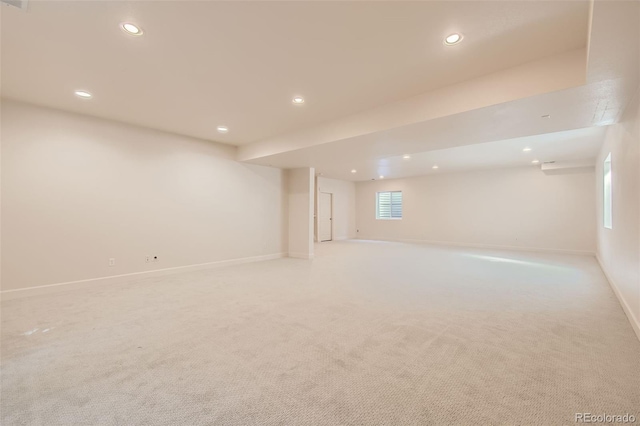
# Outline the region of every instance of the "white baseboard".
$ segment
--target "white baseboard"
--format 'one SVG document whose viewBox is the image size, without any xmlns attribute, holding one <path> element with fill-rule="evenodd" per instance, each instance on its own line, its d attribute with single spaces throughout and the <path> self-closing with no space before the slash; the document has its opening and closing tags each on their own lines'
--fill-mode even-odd
<svg viewBox="0 0 640 426">
<path fill-rule="evenodd" d="M 591 251 L 560 249 L 534 247 L 499 245 L 495 245 L 472 243 L 449 242 L 445 241 L 424 240 L 414 239 L 392 239 L 384 238 L 362 237 L 361 236 L 357 239 L 364 240 L 384 241 L 395 242 L 426 244 L 459 247 L 477 248 L 501 250 L 510 250 L 519 251 L 538 252 L 558 254 L 565 254 L 591 256 L 595 256 L 595 252 Z"/>
<path fill-rule="evenodd" d="M 635 333 L 640 341 L 640 321 L 635 316 L 633 312 L 630 308 L 627 302 L 622 295 L 617 285 L 613 279 L 612 279 L 599 255 L 596 255 L 596 258 L 600 266 L 613 291 L 620 303 Z"/>
<path fill-rule="evenodd" d="M 307 253 L 303 253 L 289 252 L 288 255 L 288 257 L 300 259 L 303 259 L 310 260 L 314 258 L 314 254 L 313 253 L 309 254 Z"/>
<path fill-rule="evenodd" d="M 163 276 L 172 274 L 241 264 L 276 259 L 285 257 L 287 253 L 276 253 L 272 254 L 219 261 L 176 267 L 111 276 L 59 283 L 18 289 L 6 290 L 0 292 L 0 296 L 2 300 L 9 300 L 26 297 L 76 289 L 89 285 L 110 284 L 114 284 L 142 279 Z"/>
</svg>

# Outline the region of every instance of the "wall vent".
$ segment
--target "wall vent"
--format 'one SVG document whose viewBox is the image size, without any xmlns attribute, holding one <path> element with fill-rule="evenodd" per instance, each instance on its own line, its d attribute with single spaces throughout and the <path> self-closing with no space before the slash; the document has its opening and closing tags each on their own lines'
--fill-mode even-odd
<svg viewBox="0 0 640 426">
<path fill-rule="evenodd" d="M 28 0 L 0 0 L 0 3 L 13 7 L 15 7 L 24 11 L 26 11 L 27 10 Z"/>
</svg>

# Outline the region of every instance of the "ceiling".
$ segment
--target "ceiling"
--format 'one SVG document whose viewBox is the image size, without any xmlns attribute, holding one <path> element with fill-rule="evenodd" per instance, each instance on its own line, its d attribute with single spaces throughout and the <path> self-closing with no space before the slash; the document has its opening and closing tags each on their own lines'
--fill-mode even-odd
<svg viewBox="0 0 640 426">
<path fill-rule="evenodd" d="M 27 12 L 2 6 L 2 97 L 124 122 L 237 146 L 237 160 L 283 168 L 313 167 L 325 176 L 349 180 L 368 180 L 382 175 L 389 178 L 475 169 L 529 165 L 531 159 L 592 162 L 604 136 L 604 126 L 617 122 L 638 84 L 640 41 L 640 2 L 593 0 L 540 2 L 474 1 L 376 2 L 214 2 L 202 1 L 75 2 L 31 0 Z M 132 21 L 144 29 L 144 36 L 128 36 L 118 25 Z M 465 36 L 460 44 L 445 46 L 442 39 L 455 31 Z M 72 92 L 78 88 L 92 92 L 92 100 L 78 99 Z M 305 97 L 304 105 L 293 105 L 291 101 L 296 94 Z M 227 135 L 216 132 L 217 125 L 229 126 Z M 533 149 L 527 155 L 521 151 L 525 145 Z"/>
<path fill-rule="evenodd" d="M 446 166 L 437 172 L 515 165 L 515 158 L 507 157 L 504 143 L 494 144 L 489 142 L 503 141 L 516 147 L 521 138 L 531 137 L 554 142 L 545 146 L 544 155 L 549 158 L 560 158 L 564 161 L 593 160 L 594 145 L 602 144 L 603 130 L 595 130 L 590 134 L 579 131 L 618 122 L 631 98 L 638 90 L 640 39 L 640 2 L 595 1 L 589 23 L 589 43 L 586 49 L 579 49 L 471 79 L 301 131 L 281 135 L 240 147 L 238 158 L 244 161 L 284 168 L 313 167 L 325 176 L 350 180 L 368 180 L 383 175 L 387 178 L 398 178 L 426 173 L 425 167 L 436 151 L 446 159 Z M 398 160 L 404 153 L 427 162 L 416 167 Z M 473 153 L 478 161 L 467 161 L 467 153 Z M 565 139 L 565 134 L 573 134 L 575 138 Z M 351 169 L 358 169 L 358 174 L 350 174 Z"/>
<path fill-rule="evenodd" d="M 510 143 L 514 153 L 522 148 L 521 144 L 538 140 L 546 141 L 543 162 L 547 158 L 560 157 L 564 160 L 569 160 L 567 154 L 571 153 L 576 161 L 593 157 L 594 142 L 599 147 L 602 142 L 604 126 L 617 120 L 622 108 L 615 100 L 625 98 L 625 86 L 616 80 L 595 84 L 575 87 L 465 111 L 375 132 L 368 132 L 331 142 L 317 144 L 267 155 L 258 155 L 249 162 L 283 168 L 314 167 L 317 172 L 329 177 L 348 180 L 368 180 L 383 175 L 387 178 L 398 178 L 416 175 L 423 168 L 415 169 L 404 162 L 393 162 L 407 153 L 413 157 L 433 152 L 461 154 L 460 159 L 450 155 L 443 170 L 464 170 L 501 166 L 494 158 L 503 160 L 502 166 L 512 166 L 516 157 L 508 158 L 503 155 L 503 148 Z M 464 158 L 464 152 L 478 153 L 478 149 L 484 150 L 476 162 L 467 162 Z M 572 149 L 562 146 L 570 142 L 574 149 L 583 141 L 586 150 Z M 611 115 L 599 113 L 606 108 L 611 111 Z M 359 171 L 355 176 L 349 172 L 354 168 Z"/>
<path fill-rule="evenodd" d="M 374 162 L 364 158 L 351 162 L 351 169 L 344 163 L 328 163 L 316 171 L 322 175 L 345 180 L 355 180 L 378 179 L 380 175 L 387 178 L 415 176 L 497 168 L 530 166 L 539 167 L 546 162 L 554 162 L 558 164 L 580 160 L 584 163 L 593 165 L 601 146 L 606 128 L 601 126 L 581 129 L 460 146 L 452 148 L 440 149 L 412 154 L 407 158 L 403 155 L 381 158 Z M 536 165 L 531 162 L 537 160 Z M 350 171 L 355 169 L 356 173 Z"/>
<path fill-rule="evenodd" d="M 236 145 L 241 145 L 306 128 L 446 86 L 539 59 L 587 46 L 589 5 L 587 1 L 526 2 L 459 1 L 397 2 L 230 2 L 182 1 L 159 2 L 67 1 L 30 1 L 26 12 L 10 7 L 2 7 L 2 97 Z M 144 28 L 144 36 L 128 36 L 118 25 L 128 20 Z M 462 44 L 445 47 L 443 38 L 454 31 L 465 35 Z M 92 92 L 94 98 L 87 102 L 72 95 L 77 88 Z M 302 95 L 306 102 L 300 106 L 291 105 L 293 95 Z M 227 135 L 216 132 L 217 124 L 230 127 Z"/>
</svg>

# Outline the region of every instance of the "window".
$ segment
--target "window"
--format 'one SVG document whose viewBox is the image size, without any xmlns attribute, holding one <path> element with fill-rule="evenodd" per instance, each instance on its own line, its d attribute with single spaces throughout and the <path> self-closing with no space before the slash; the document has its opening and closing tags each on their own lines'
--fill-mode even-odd
<svg viewBox="0 0 640 426">
<path fill-rule="evenodd" d="M 402 219 L 402 191 L 388 191 L 386 192 L 377 192 L 376 197 L 376 219 Z"/>
<path fill-rule="evenodd" d="M 611 157 L 611 153 L 609 153 L 604 162 L 603 169 L 603 187 L 604 191 L 603 196 L 603 220 L 605 228 L 612 229 L 612 176 Z"/>
</svg>

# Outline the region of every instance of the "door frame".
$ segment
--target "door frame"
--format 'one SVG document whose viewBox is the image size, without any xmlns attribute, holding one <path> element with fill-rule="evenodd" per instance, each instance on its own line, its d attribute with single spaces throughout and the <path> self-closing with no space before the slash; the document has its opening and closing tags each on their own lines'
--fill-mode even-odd
<svg viewBox="0 0 640 426">
<path fill-rule="evenodd" d="M 333 197 L 334 193 L 319 191 L 319 195 L 318 199 L 319 203 L 318 216 L 318 238 L 319 242 L 326 242 L 333 241 L 334 231 L 334 227 L 333 218 L 334 214 Z M 322 219 L 321 215 L 322 209 L 322 194 L 326 194 L 330 196 L 330 232 L 331 238 L 328 240 L 322 240 Z"/>
</svg>

